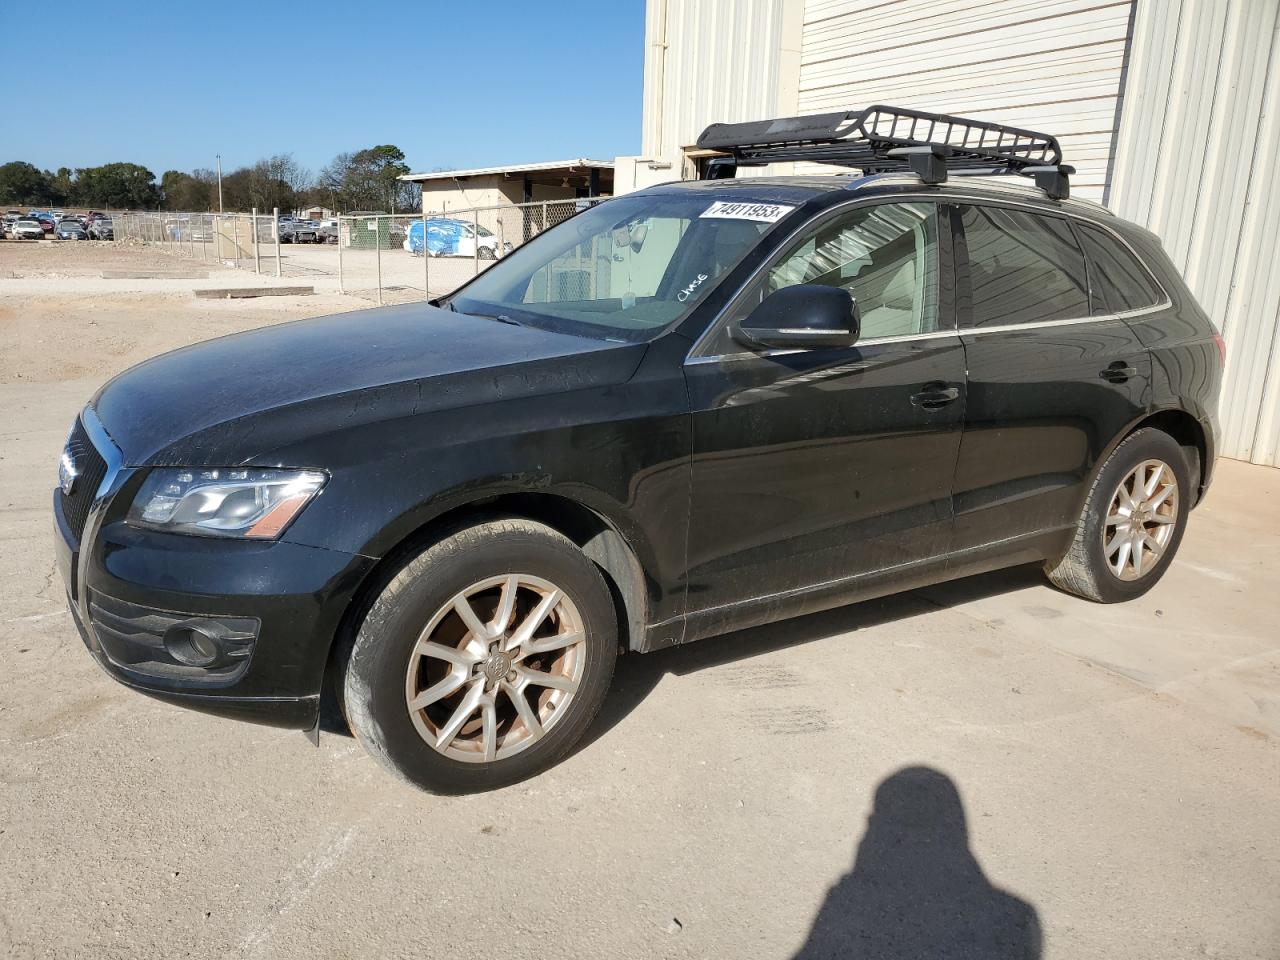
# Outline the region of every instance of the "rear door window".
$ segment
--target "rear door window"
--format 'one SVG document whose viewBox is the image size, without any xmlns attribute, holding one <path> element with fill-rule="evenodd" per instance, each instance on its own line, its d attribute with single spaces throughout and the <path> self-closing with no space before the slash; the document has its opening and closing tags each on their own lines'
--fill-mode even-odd
<svg viewBox="0 0 1280 960">
<path fill-rule="evenodd" d="M 1090 317 L 1089 289 L 1084 256 L 1066 220 L 997 206 L 961 205 L 959 209 L 966 244 L 971 288 L 971 314 L 964 326 L 981 328 L 1011 325 L 1024 325 Z"/>
<path fill-rule="evenodd" d="M 1147 308 L 1163 302 L 1165 298 L 1146 269 L 1120 241 L 1100 228 L 1077 222 L 1076 227 L 1089 259 L 1092 284 L 1092 314 L 1097 316 Z"/>
</svg>

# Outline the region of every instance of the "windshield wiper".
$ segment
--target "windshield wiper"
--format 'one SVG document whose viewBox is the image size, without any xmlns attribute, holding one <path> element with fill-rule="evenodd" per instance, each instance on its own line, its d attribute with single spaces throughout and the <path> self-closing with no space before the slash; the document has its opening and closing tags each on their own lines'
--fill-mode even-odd
<svg viewBox="0 0 1280 960">
<path fill-rule="evenodd" d="M 485 319 L 522 327 L 528 325 L 505 314 L 499 314 L 495 315 L 476 313 L 463 313 L 464 316 L 468 316 Z"/>
</svg>

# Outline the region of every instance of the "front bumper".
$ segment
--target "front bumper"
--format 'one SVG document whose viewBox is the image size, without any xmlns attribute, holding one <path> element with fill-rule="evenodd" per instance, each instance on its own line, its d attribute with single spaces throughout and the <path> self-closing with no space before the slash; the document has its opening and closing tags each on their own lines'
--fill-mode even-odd
<svg viewBox="0 0 1280 960">
<path fill-rule="evenodd" d="M 145 471 L 124 467 L 102 428 L 85 413 L 87 432 L 108 463 L 78 538 L 61 492 L 54 491 L 55 550 L 71 610 L 85 645 L 105 671 L 123 684 L 168 702 L 222 716 L 295 729 L 314 727 L 330 646 L 354 592 L 375 561 L 370 558 L 292 543 L 221 540 L 135 529 L 122 520 Z M 182 632 L 191 628 L 216 637 L 222 648 L 211 664 L 197 665 L 183 655 Z"/>
</svg>

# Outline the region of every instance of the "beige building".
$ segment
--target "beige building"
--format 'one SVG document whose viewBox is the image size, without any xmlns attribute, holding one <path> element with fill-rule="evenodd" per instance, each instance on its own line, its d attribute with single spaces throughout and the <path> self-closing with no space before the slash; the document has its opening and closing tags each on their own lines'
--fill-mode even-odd
<svg viewBox="0 0 1280 960">
<path fill-rule="evenodd" d="M 436 172 L 405 174 L 400 179 L 421 185 L 426 208 L 430 213 L 473 208 L 613 195 L 614 163 L 607 161 L 577 159 L 552 162 Z"/>
<path fill-rule="evenodd" d="M 1119 214 L 1156 232 L 1229 345 L 1221 407 L 1222 455 L 1280 466 L 1280 220 L 1280 1 L 1270 0 L 879 0 L 647 0 L 642 154 L 618 159 L 616 194 L 664 180 L 696 177 L 705 159 L 693 145 L 707 124 L 840 111 L 879 103 L 973 117 L 1054 134 L 1062 144 L 1065 162 L 1076 167 L 1072 194 L 1105 203 Z M 745 168 L 741 175 L 789 171 Z"/>
</svg>

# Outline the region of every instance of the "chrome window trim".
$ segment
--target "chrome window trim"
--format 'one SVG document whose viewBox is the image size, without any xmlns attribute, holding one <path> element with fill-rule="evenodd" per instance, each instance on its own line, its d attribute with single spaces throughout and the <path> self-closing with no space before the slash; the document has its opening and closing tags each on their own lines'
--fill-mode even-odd
<svg viewBox="0 0 1280 960">
<path fill-rule="evenodd" d="M 1064 210 L 1004 197 L 990 197 L 975 193 L 958 193 L 922 190 L 882 196 L 856 198 L 827 207 L 795 227 L 779 244 L 774 255 L 759 265 L 739 286 L 728 302 L 692 345 L 684 361 L 684 365 L 762 357 L 769 357 L 808 352 L 800 348 L 726 354 L 701 355 L 697 353 L 719 328 L 722 320 L 737 303 L 739 299 L 767 269 L 771 267 L 799 234 L 820 220 L 840 215 L 861 205 L 916 200 L 926 200 L 938 203 L 971 202 L 1017 207 L 1041 214 L 1079 220 L 1104 231 L 1120 243 L 1138 263 L 1164 298 L 1162 302 L 1147 307 L 1110 314 L 1041 322 L 942 330 L 859 341 L 855 346 L 932 339 L 945 336 L 970 336 L 1128 319 L 1164 310 L 1172 306 L 1172 300 L 1155 273 L 1125 238 L 1090 211 Z M 1082 246 L 1081 251 L 1087 262 L 1088 256 Z"/>
<path fill-rule="evenodd" d="M 727 362 L 758 358 L 767 358 L 812 352 L 812 348 L 775 348 L 757 352 L 745 351 L 741 353 L 687 357 L 683 364 L 692 365 L 719 362 Z M 883 344 L 947 338 L 959 339 L 960 333 L 954 329 L 921 333 L 872 338 L 857 341 L 853 347 L 871 346 Z"/>
</svg>

